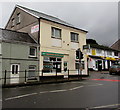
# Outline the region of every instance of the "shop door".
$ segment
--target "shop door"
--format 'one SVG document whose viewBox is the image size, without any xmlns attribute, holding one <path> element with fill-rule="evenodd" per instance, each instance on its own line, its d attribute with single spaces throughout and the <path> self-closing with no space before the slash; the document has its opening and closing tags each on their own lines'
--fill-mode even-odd
<svg viewBox="0 0 120 110">
<path fill-rule="evenodd" d="M 110 61 L 109 60 L 107 61 L 108 67 L 108 71 L 110 67 Z"/>
<path fill-rule="evenodd" d="M 61 63 L 57 62 L 55 62 L 54 61 L 53 66 L 52 72 L 57 72 L 55 71 L 60 72 L 61 72 Z"/>
<path fill-rule="evenodd" d="M 102 69 L 102 61 L 100 60 L 98 60 L 98 71 L 101 71 Z"/>
<path fill-rule="evenodd" d="M 11 71 L 10 78 L 11 76 L 10 81 L 11 84 L 15 83 L 19 83 L 19 71 L 20 65 L 18 64 L 12 64 L 11 67 Z"/>
</svg>

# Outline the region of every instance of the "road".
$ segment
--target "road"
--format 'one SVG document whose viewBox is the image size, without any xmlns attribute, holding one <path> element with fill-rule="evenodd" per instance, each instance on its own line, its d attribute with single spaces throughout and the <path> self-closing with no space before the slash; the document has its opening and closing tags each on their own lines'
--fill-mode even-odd
<svg viewBox="0 0 120 110">
<path fill-rule="evenodd" d="M 89 78 L 87 78 L 81 81 L 76 81 L 60 83 L 48 84 L 39 85 L 20 87 L 8 88 L 4 88 L 2 92 L 3 93 L 3 97 L 2 106 L 4 108 L 82 108 L 86 108 L 86 110 L 95 109 L 101 108 L 101 109 L 105 108 L 105 110 L 110 110 L 110 108 L 115 108 L 115 110 L 116 110 L 120 109 L 120 95 L 118 94 L 120 91 L 119 87 L 120 81 L 120 76 L 114 75 L 105 74 L 97 73 L 92 73 Z"/>
</svg>

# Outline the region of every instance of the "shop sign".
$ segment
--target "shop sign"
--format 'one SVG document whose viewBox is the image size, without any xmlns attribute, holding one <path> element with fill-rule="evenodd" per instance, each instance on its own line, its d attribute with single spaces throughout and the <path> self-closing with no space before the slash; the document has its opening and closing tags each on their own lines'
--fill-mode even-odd
<svg viewBox="0 0 120 110">
<path fill-rule="evenodd" d="M 41 56 L 42 54 L 42 56 L 46 56 L 59 57 L 64 57 L 64 54 L 55 53 L 49 52 L 42 52 Z"/>
<path fill-rule="evenodd" d="M 39 31 L 39 25 L 38 24 L 32 27 L 31 28 L 31 33 L 34 33 Z"/>
<path fill-rule="evenodd" d="M 92 55 L 96 55 L 96 50 L 94 49 L 92 49 Z"/>
<path fill-rule="evenodd" d="M 83 45 L 83 49 L 90 49 L 90 45 Z"/>
</svg>

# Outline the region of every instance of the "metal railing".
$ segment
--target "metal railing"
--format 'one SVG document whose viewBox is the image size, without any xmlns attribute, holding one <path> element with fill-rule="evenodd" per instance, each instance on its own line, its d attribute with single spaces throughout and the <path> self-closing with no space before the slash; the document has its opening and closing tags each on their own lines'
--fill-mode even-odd
<svg viewBox="0 0 120 110">
<path fill-rule="evenodd" d="M 75 79 L 80 80 L 82 80 L 82 73 L 81 75 L 79 70 L 69 70 L 69 69 L 65 71 L 64 70 L 58 71 L 57 70 L 53 72 L 53 71 L 51 72 L 50 70 L 49 72 L 41 70 L 35 71 L 33 71 L 34 75 L 30 75 L 30 73 L 28 72 L 31 72 L 26 70 L 22 71 L 18 71 L 18 77 L 17 74 L 12 74 L 12 71 L 6 71 L 8 70 L 2 71 L 2 73 L 1 78 L 0 78 L 2 81 L 2 86 L 10 85 L 14 83 L 14 84 L 18 84 L 22 83 L 24 84 L 32 82 L 33 84 L 34 82 L 38 83 L 47 82 L 45 81 L 49 82 L 53 82 L 64 81 L 77 80 Z M 13 83 L 10 81 L 17 81 L 18 79 L 18 82 L 13 82 Z"/>
</svg>

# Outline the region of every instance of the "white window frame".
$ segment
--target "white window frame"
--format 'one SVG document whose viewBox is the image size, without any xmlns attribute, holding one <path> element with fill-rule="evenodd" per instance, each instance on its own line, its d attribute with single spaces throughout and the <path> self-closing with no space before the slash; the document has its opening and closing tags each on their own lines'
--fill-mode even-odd
<svg viewBox="0 0 120 110">
<path fill-rule="evenodd" d="M 70 32 L 71 42 L 79 42 L 79 34 L 78 33 Z M 72 36 L 73 37 L 75 38 L 73 40 Z M 73 36 L 73 35 L 74 35 L 75 36 Z"/>
<path fill-rule="evenodd" d="M 61 29 L 53 27 L 51 27 L 51 37 L 54 38 L 61 39 L 61 33 Z M 56 31 L 60 31 L 59 32 L 60 35 L 58 36 L 56 36 Z"/>
<path fill-rule="evenodd" d="M 35 73 L 36 71 L 36 65 L 29 65 L 28 72 L 28 79 L 35 78 L 35 75 L 34 73 L 34 76 L 29 76 L 29 72 L 34 72 Z M 35 68 L 30 68 L 30 67 L 34 67 Z"/>
<path fill-rule="evenodd" d="M 30 47 L 29 50 L 29 57 L 37 57 L 37 47 Z M 35 51 L 34 55 L 31 55 L 30 50 L 31 49 L 35 49 Z"/>
</svg>

